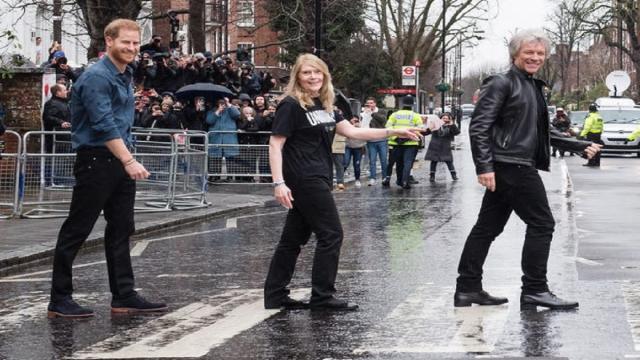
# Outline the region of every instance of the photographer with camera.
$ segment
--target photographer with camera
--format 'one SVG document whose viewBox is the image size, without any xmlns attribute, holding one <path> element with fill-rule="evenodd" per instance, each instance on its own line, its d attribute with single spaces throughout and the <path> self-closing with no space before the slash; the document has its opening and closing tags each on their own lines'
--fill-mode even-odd
<svg viewBox="0 0 640 360">
<path fill-rule="evenodd" d="M 209 148 L 209 155 L 212 160 L 212 173 L 221 173 L 222 158 L 224 157 L 227 161 L 227 171 L 232 173 L 240 171 L 235 160 L 239 154 L 239 150 L 237 146 L 228 146 L 238 144 L 237 127 L 237 122 L 240 117 L 240 112 L 238 108 L 230 103 L 228 98 L 217 100 L 215 109 L 207 110 L 205 121 L 208 126 L 209 136 L 209 142 L 211 146 Z"/>
<path fill-rule="evenodd" d="M 240 67 L 241 71 L 240 76 L 241 92 L 247 94 L 252 98 L 259 94 L 262 87 L 261 83 L 261 79 L 258 75 L 254 73 L 252 64 L 248 62 L 244 62 Z"/>
<path fill-rule="evenodd" d="M 162 38 L 160 35 L 153 34 L 151 39 L 150 42 L 140 47 L 140 52 L 147 52 L 156 53 L 167 52 L 169 51 L 165 48 L 161 46 Z"/>
</svg>

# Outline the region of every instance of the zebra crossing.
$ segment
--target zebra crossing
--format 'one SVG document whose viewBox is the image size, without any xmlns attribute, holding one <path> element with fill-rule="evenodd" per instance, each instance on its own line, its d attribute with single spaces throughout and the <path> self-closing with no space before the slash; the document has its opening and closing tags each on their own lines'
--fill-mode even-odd
<svg viewBox="0 0 640 360">
<path fill-rule="evenodd" d="M 523 317 L 518 308 L 518 286 L 491 287 L 492 294 L 509 297 L 510 303 L 498 306 L 476 306 L 465 308 L 453 308 L 452 303 L 453 287 L 428 283 L 413 289 L 396 304 L 390 305 L 387 314 L 382 314 L 378 321 L 368 324 L 360 334 L 354 334 L 359 340 L 343 358 L 358 358 L 364 357 L 402 358 L 402 354 L 433 356 L 444 354 L 475 358 L 505 358 L 526 355 L 528 345 L 522 341 L 544 341 L 560 346 L 561 341 L 555 337 L 559 327 L 575 318 L 589 314 L 538 311 L 537 318 Z M 267 331 L 269 326 L 257 326 L 266 323 L 282 310 L 264 310 L 261 289 L 229 289 L 218 294 L 205 297 L 160 316 L 76 350 L 69 358 L 80 359 L 209 358 L 215 358 L 216 349 L 224 345 L 241 333 Z M 619 310 L 624 313 L 627 323 L 619 323 L 620 331 L 594 340 L 602 343 L 604 352 L 607 343 L 627 332 L 632 342 L 618 349 L 607 349 L 605 359 L 611 353 L 620 358 L 640 358 L 640 283 L 629 281 L 616 282 L 622 302 Z M 46 321 L 44 314 L 48 297 L 45 293 L 35 292 L 11 301 L 0 301 L 3 309 L 0 313 L 0 334 L 6 335 L 19 329 L 22 323 Z M 86 303 L 97 301 L 106 294 L 78 294 L 77 298 Z M 309 296 L 310 288 L 292 290 L 292 297 L 302 299 Z M 571 346 L 549 355 L 576 358 L 591 358 L 582 356 L 571 357 Z M 549 326 L 546 333 L 536 334 L 535 328 Z M 590 323 L 583 326 L 603 327 L 608 325 Z M 524 322 L 522 329 L 515 326 L 516 322 Z M 303 310 L 297 313 L 303 317 L 307 312 Z M 583 313 L 594 312 L 584 308 Z M 369 311 L 365 305 L 361 311 Z"/>
</svg>

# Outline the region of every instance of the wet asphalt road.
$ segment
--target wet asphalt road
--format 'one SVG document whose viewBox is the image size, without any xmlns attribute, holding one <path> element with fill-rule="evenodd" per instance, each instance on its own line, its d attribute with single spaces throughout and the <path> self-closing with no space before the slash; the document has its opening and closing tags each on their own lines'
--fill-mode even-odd
<svg viewBox="0 0 640 360">
<path fill-rule="evenodd" d="M 36 267 L 0 280 L 0 359 L 127 358 L 275 359 L 400 359 L 519 358 L 534 357 L 582 359 L 640 358 L 640 296 L 636 221 L 640 199 L 637 195 L 640 158 L 604 158 L 602 170 L 581 168 L 579 159 L 554 160 L 552 174 L 542 174 L 557 223 L 549 267 L 550 286 L 559 295 L 580 300 L 578 311 L 556 311 L 520 312 L 518 306 L 521 246 L 525 227 L 515 214 L 492 248 L 485 269 L 485 290 L 511 299 L 505 306 L 453 309 L 452 302 L 458 257 L 466 236 L 476 218 L 483 190 L 476 184 L 468 149 L 463 143 L 463 150 L 454 152 L 461 180 L 453 184 L 441 166 L 436 185 L 426 182 L 426 162 L 420 161 L 414 173 L 421 183 L 409 191 L 366 186 L 335 194 L 345 232 L 337 285 L 339 295 L 361 305 L 360 311 L 351 313 L 320 313 L 307 311 L 267 311 L 262 308 L 261 286 L 286 213 L 279 207 L 267 207 L 137 239 L 132 248 L 138 290 L 148 298 L 166 300 L 170 305 L 170 312 L 159 316 L 112 316 L 109 311 L 110 298 L 102 249 L 83 252 L 76 261 L 75 278 L 76 300 L 95 309 L 96 318 L 78 321 L 46 318 L 50 274 L 48 266 Z M 308 298 L 313 241 L 302 252 L 291 288 L 296 296 Z"/>
</svg>

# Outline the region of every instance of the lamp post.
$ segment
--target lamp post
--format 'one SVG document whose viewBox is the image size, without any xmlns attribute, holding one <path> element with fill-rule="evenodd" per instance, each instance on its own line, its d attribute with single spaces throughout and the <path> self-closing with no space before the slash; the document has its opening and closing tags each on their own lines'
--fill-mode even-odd
<svg viewBox="0 0 640 360">
<path fill-rule="evenodd" d="M 315 30 L 314 53 L 316 56 L 320 56 L 321 51 L 322 47 L 322 0 L 315 0 Z"/>
<path fill-rule="evenodd" d="M 445 40 L 446 36 L 446 0 L 443 0 L 442 19 L 442 74 L 441 72 L 442 82 L 440 83 L 444 84 L 446 80 L 446 44 Z M 445 110 L 445 91 L 441 91 L 441 110 L 443 114 Z"/>
</svg>

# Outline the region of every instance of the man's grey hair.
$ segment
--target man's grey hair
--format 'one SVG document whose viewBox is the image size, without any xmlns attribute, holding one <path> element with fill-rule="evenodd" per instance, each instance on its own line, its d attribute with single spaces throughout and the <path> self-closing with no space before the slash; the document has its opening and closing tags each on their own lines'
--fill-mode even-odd
<svg viewBox="0 0 640 360">
<path fill-rule="evenodd" d="M 544 45 L 546 54 L 545 55 L 545 59 L 549 57 L 551 48 L 551 43 L 548 37 L 542 29 L 527 29 L 518 32 L 511 38 L 508 45 L 510 57 L 512 63 L 519 51 L 523 44 L 534 42 L 538 42 Z"/>
</svg>

